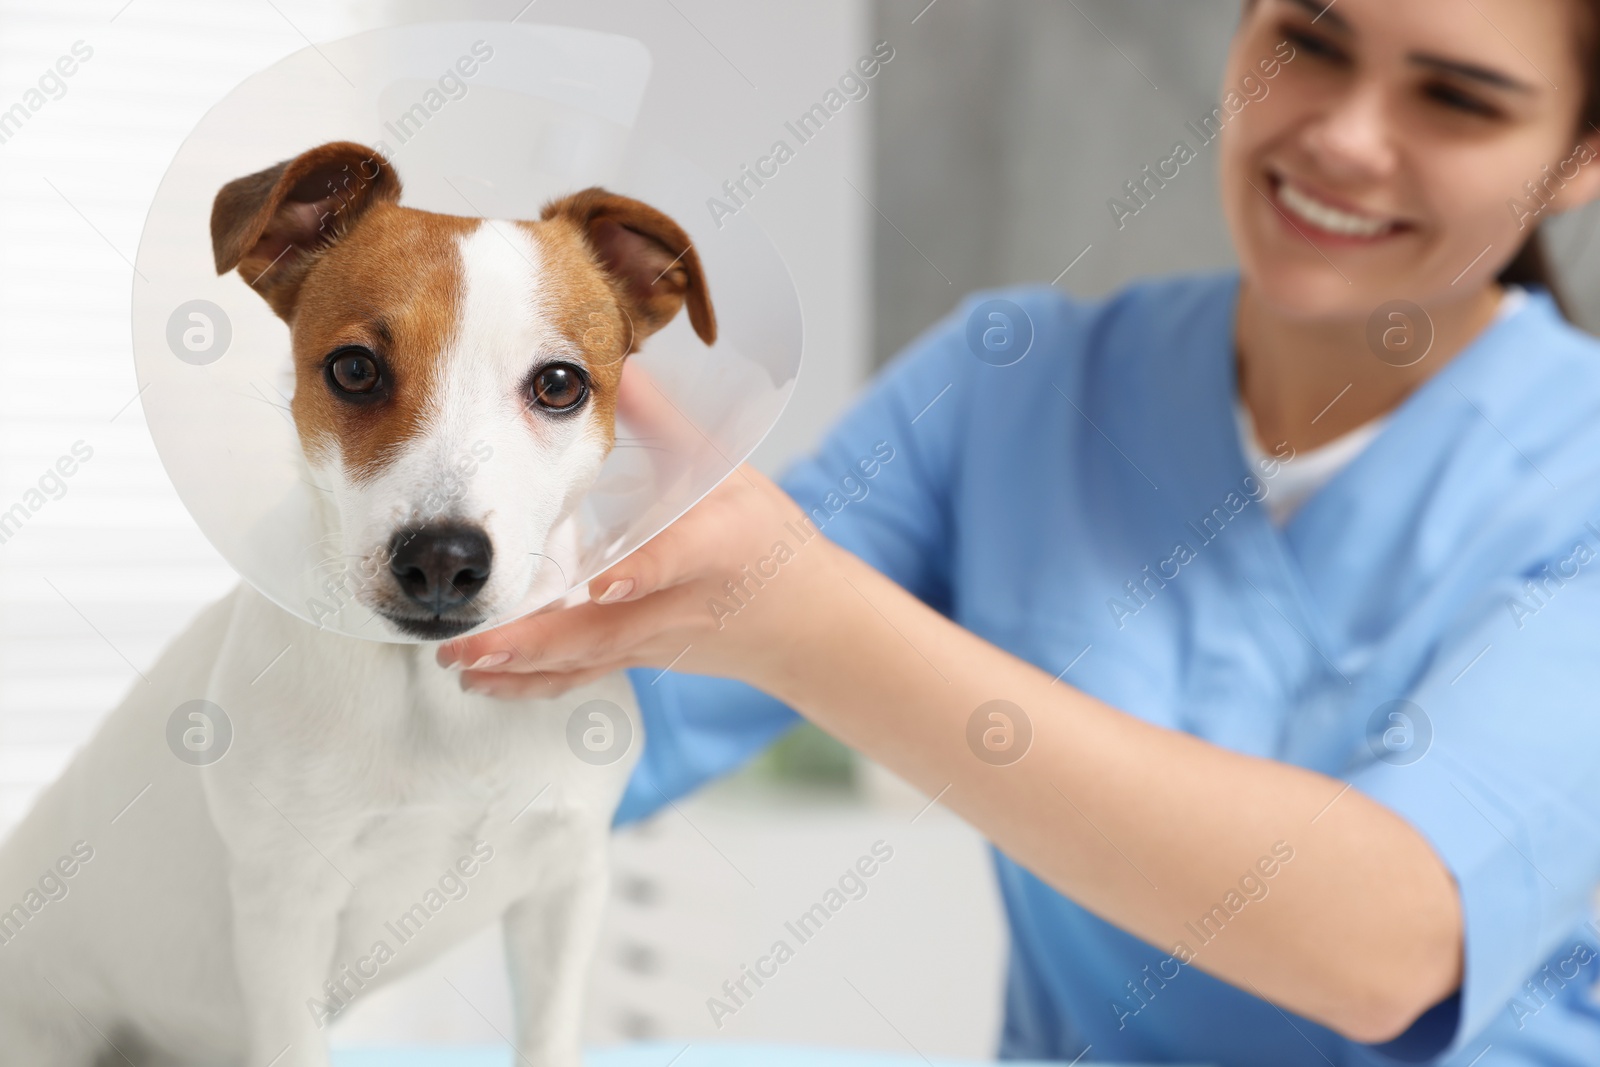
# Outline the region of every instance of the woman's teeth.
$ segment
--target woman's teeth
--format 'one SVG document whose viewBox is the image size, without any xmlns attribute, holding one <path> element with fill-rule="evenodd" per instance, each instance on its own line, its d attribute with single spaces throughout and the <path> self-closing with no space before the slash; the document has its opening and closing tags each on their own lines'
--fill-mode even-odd
<svg viewBox="0 0 1600 1067">
<path fill-rule="evenodd" d="M 1340 235 L 1356 237 L 1375 237 L 1393 228 L 1390 222 L 1350 214 L 1334 208 L 1299 190 L 1287 180 L 1280 180 L 1278 192 L 1280 200 L 1291 213 L 1325 231 Z"/>
</svg>

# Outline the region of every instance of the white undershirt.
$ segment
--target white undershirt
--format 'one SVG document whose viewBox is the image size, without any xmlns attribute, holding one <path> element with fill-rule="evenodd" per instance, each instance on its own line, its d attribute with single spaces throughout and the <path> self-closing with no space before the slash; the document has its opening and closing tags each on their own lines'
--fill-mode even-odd
<svg viewBox="0 0 1600 1067">
<path fill-rule="evenodd" d="M 1271 520 L 1281 527 L 1300 505 L 1354 458 L 1379 433 L 1390 416 L 1386 414 L 1373 419 L 1318 447 L 1295 455 L 1289 462 L 1265 451 L 1257 440 L 1251 416 L 1242 401 L 1236 395 L 1234 403 L 1236 423 L 1251 472 L 1270 488 L 1265 500 Z M 1506 290 L 1494 321 L 1504 320 L 1521 308 L 1527 299 L 1527 291 L 1519 285 L 1509 285 Z M 1279 462 L 1276 472 L 1270 477 L 1264 476 L 1263 459 Z"/>
</svg>

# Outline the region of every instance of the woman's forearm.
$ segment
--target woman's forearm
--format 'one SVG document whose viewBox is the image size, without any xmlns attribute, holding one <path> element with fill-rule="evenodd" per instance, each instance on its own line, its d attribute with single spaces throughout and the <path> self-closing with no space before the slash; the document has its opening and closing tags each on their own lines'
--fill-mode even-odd
<svg viewBox="0 0 1600 1067">
<path fill-rule="evenodd" d="M 961 815 L 1014 860 L 1096 915 L 1195 966 L 1359 1041 L 1389 1039 L 1460 984 L 1462 973 L 1462 922 L 1454 880 L 1425 840 L 1395 813 L 1337 780 L 1309 770 L 1231 751 L 1118 711 L 954 625 L 847 552 L 830 550 L 831 558 L 787 596 L 794 640 L 749 678 L 833 735 L 897 773 Z M 978 707 L 996 699 L 1015 704 L 1031 726 L 1032 743 L 1015 763 L 969 736 L 969 721 Z M 984 720 L 994 742 L 1004 742 L 1005 719 Z"/>
<path fill-rule="evenodd" d="M 1240 754 L 1110 707 L 955 625 L 865 563 L 816 533 L 788 552 L 807 517 L 783 492 L 757 473 L 743 468 L 662 535 L 590 584 L 591 596 L 620 585 L 622 596 L 531 617 L 441 648 L 441 663 L 498 659 L 501 669 L 465 669 L 462 684 L 501 695 L 550 695 L 612 670 L 636 664 L 739 678 L 778 697 L 845 743 L 886 766 L 956 811 L 1018 863 L 1088 910 L 1187 963 L 1359 1041 L 1391 1038 L 1461 983 L 1462 918 L 1453 879 L 1426 841 L 1395 813 L 1334 778 L 1276 761 Z M 969 741 L 969 722 L 979 707 L 997 699 L 1019 707 L 1034 735 L 1022 758 L 1008 763 L 985 748 L 983 731 L 1005 725 L 981 722 Z M 780 555 L 758 584 L 740 563 Z M 737 587 L 739 608 L 714 610 Z M 1136 990 L 1148 976 L 1129 974 Z"/>
</svg>

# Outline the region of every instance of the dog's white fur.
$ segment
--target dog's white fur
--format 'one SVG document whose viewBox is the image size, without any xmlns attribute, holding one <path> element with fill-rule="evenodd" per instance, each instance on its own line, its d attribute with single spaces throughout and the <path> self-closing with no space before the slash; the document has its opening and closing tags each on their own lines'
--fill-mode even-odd
<svg viewBox="0 0 1600 1067">
<path fill-rule="evenodd" d="M 357 574 L 380 572 L 394 531 L 429 518 L 447 493 L 452 510 L 480 522 L 494 546 L 494 565 L 489 584 L 472 600 L 476 611 L 492 619 L 513 611 L 526 593 L 538 567 L 566 566 L 559 552 L 547 552 L 546 537 L 596 477 L 608 449 L 589 420 L 548 421 L 529 434 L 523 413 L 506 400 L 527 370 L 531 353 L 584 365 L 588 355 L 553 329 L 542 311 L 541 249 L 521 228 L 484 223 L 459 240 L 463 291 L 458 327 L 442 357 L 443 381 L 431 409 L 426 433 L 408 445 L 379 476 L 362 485 L 351 482 L 333 457 L 316 471 L 340 510 L 340 560 L 358 559 Z M 394 590 L 365 582 L 356 599 L 372 611 L 384 607 Z M 472 460 L 470 478 L 458 473 L 464 459 Z"/>
<path fill-rule="evenodd" d="M 639 746 L 609 767 L 581 763 L 566 745 L 568 715 L 581 702 L 601 696 L 629 712 L 638 738 L 637 706 L 625 677 L 616 674 L 552 702 L 505 702 L 461 693 L 452 674 L 433 665 L 430 646 L 377 644 L 319 632 L 243 586 L 205 612 L 173 643 L 0 851 L 0 901 L 11 907 L 79 840 L 94 853 L 66 883 L 69 894 L 33 915 L 0 951 L 0 1063 L 13 1067 L 121 1062 L 113 1043 L 142 1067 L 141 1046 L 165 1064 L 325 1065 L 319 1016 L 329 1001 L 328 981 L 355 993 L 354 973 L 370 988 L 404 974 L 504 914 L 520 1010 L 518 1052 L 532 1064 L 577 1064 L 579 1001 L 605 895 L 605 856 L 610 820 Z M 179 762 L 166 747 L 166 721 L 177 706 L 202 695 L 228 711 L 235 733 L 230 752 L 216 764 L 196 769 Z M 463 857 L 482 858 L 484 841 L 493 852 L 464 883 L 466 895 L 445 901 L 404 945 L 388 927 L 413 909 Z M 382 940 L 394 958 L 361 964 Z"/>
<path fill-rule="evenodd" d="M 434 645 L 388 645 L 332 635 L 282 611 L 247 586 L 205 610 L 146 673 L 0 850 L 0 925 L 5 941 L 0 946 L 0 1067 L 77 1067 L 110 1062 L 307 1067 L 326 1064 L 325 1009 L 416 968 L 503 915 L 519 1013 L 518 1062 L 543 1066 L 579 1063 L 580 999 L 605 897 L 609 823 L 643 741 L 637 705 L 624 675 L 614 675 L 550 701 L 504 701 L 460 692 L 455 674 L 434 665 Z M 487 613 L 510 609 L 526 590 L 550 538 L 605 456 L 587 421 L 534 433 L 506 404 L 507 385 L 526 372 L 530 353 L 563 343 L 542 325 L 535 243 L 484 224 L 460 240 L 466 294 L 438 402 L 427 425 L 377 478 L 356 486 L 329 459 L 309 474 L 334 491 L 345 558 L 380 555 L 393 532 L 418 518 L 419 501 L 444 491 L 452 516 L 482 523 L 491 535 L 497 567 L 484 595 Z M 225 709 L 235 736 L 221 761 L 199 768 L 176 760 L 165 738 L 173 709 L 200 697 Z M 575 708 L 596 697 L 614 702 L 633 724 L 630 752 L 607 766 L 585 763 L 568 747 L 568 719 Z M 463 486 L 453 464 L 481 441 L 494 453 Z M 395 923 L 409 913 L 420 930 L 401 944 Z M 38 889 L 45 876 L 68 892 L 46 901 Z M 92 858 L 56 866 L 76 846 Z"/>
</svg>

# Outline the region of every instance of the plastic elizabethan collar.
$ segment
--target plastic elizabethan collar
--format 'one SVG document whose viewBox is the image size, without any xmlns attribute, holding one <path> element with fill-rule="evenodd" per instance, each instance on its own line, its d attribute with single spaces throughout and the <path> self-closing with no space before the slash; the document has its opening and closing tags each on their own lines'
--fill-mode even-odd
<svg viewBox="0 0 1600 1067">
<path fill-rule="evenodd" d="M 210 541 L 246 581 L 287 611 L 328 630 L 375 640 L 413 642 L 363 600 L 363 586 L 385 577 L 340 556 L 339 507 L 314 480 L 289 410 L 294 380 L 288 327 L 235 271 L 215 273 L 209 225 L 213 201 L 221 186 L 331 141 L 354 141 L 382 152 L 402 180 L 401 205 L 456 216 L 536 220 L 544 203 L 594 184 L 664 211 L 687 232 L 704 268 L 719 327 L 715 345 L 702 344 L 682 312 L 627 359 L 624 375 L 646 373 L 681 425 L 677 432 L 630 425 L 626 404 L 618 414 L 617 443 L 575 514 L 577 548 L 539 568 L 518 608 L 481 623 L 479 630 L 530 613 L 584 584 L 670 524 L 747 458 L 781 415 L 800 367 L 801 321 L 797 295 L 780 255 L 746 212 L 715 221 L 705 207 L 717 183 L 633 129 L 652 63 L 643 44 L 630 38 L 564 27 L 462 21 L 387 28 L 302 50 L 246 80 L 207 113 L 181 147 L 159 186 L 140 241 L 133 304 L 134 351 L 142 401 L 159 454 L 182 500 Z"/>
</svg>

